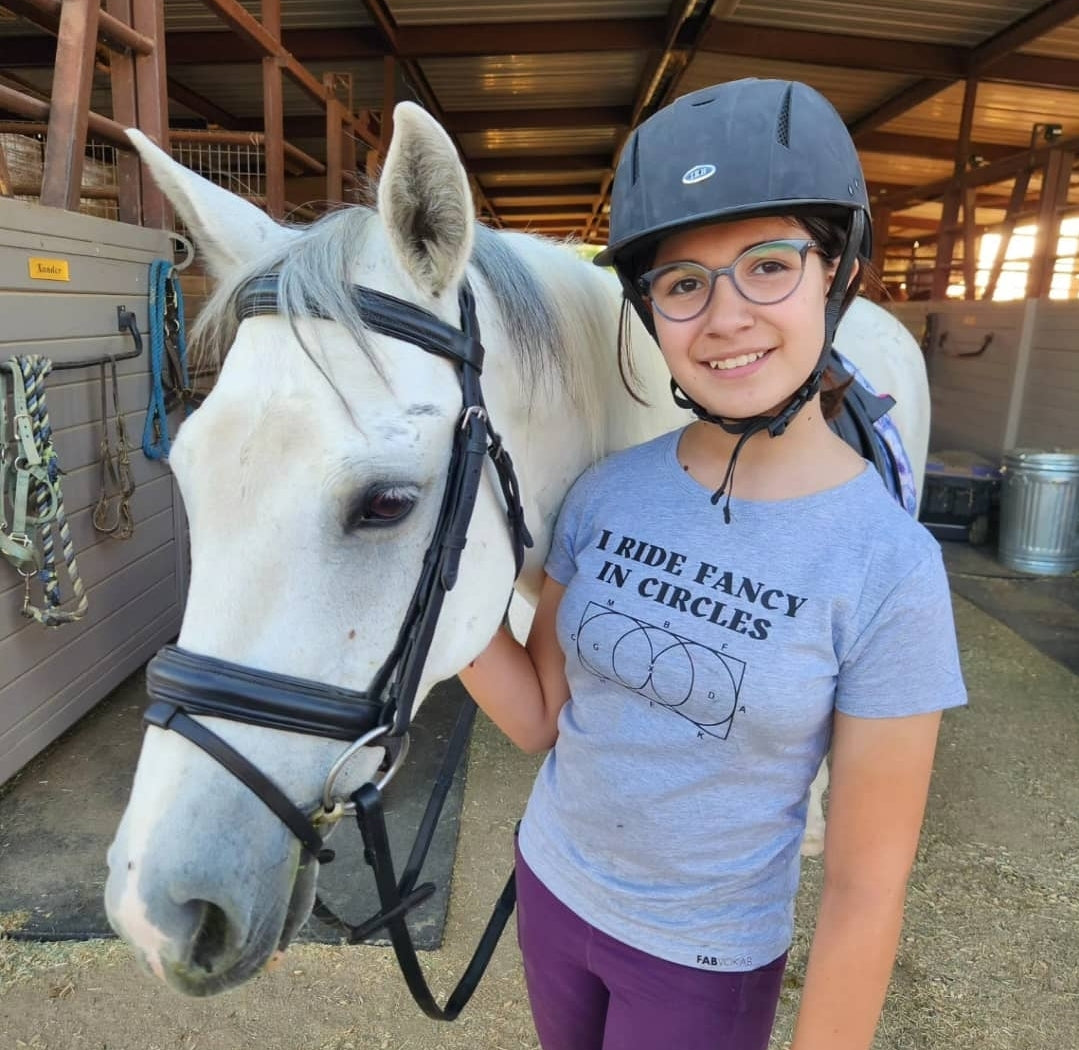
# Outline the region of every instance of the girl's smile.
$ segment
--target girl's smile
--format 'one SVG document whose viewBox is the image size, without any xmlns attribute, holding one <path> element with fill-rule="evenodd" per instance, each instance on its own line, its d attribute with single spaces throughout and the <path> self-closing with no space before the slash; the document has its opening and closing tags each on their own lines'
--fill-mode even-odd
<svg viewBox="0 0 1079 1050">
<path fill-rule="evenodd" d="M 768 413 L 782 405 L 806 381 L 820 357 L 824 338 L 823 307 L 831 268 L 814 249 L 800 256 L 804 271 L 790 293 L 777 302 L 762 304 L 748 300 L 728 274 L 717 275 L 710 297 L 700 314 L 688 320 L 672 320 L 656 306 L 652 310 L 658 339 L 672 377 L 690 398 L 717 415 L 740 418 Z M 784 216 L 754 218 L 699 227 L 670 236 L 660 244 L 655 261 L 656 270 L 680 261 L 710 270 L 727 267 L 755 247 L 804 235 L 806 231 Z M 684 285 L 688 291 L 697 292 L 697 283 Z"/>
</svg>

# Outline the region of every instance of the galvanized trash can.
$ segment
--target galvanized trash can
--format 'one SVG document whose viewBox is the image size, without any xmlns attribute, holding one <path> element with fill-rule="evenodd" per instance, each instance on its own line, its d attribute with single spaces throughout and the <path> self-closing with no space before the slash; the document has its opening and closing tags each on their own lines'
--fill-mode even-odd
<svg viewBox="0 0 1079 1050">
<path fill-rule="evenodd" d="M 1015 449 L 1004 454 L 1000 515 L 999 559 L 1004 565 L 1025 572 L 1049 575 L 1064 575 L 1079 569 L 1079 450 L 1044 451 L 1029 449 Z"/>
</svg>

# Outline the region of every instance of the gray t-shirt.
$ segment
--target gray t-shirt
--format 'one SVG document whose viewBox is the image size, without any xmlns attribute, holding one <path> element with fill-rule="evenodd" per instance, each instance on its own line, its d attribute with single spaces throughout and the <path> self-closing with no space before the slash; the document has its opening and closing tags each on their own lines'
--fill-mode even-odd
<svg viewBox="0 0 1079 1050">
<path fill-rule="evenodd" d="M 582 475 L 565 501 L 545 569 L 567 588 L 556 619 L 571 696 L 560 715 L 558 740 L 540 770 L 519 835 L 523 858 L 558 899 L 599 930 L 654 956 L 698 968 L 743 971 L 769 962 L 789 947 L 809 786 L 830 742 L 833 710 L 868 718 L 911 715 L 965 704 L 948 586 L 938 543 L 891 498 L 871 468 L 838 488 L 783 502 L 731 500 L 732 523 L 676 460 L 680 430 L 616 455 Z"/>
</svg>

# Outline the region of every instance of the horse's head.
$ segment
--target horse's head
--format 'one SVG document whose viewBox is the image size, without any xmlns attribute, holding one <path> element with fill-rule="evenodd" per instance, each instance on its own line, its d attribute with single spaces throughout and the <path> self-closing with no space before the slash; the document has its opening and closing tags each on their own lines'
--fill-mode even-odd
<svg viewBox="0 0 1079 1050">
<path fill-rule="evenodd" d="M 131 138 L 203 252 L 219 286 L 199 319 L 203 340 L 228 351 L 213 393 L 179 431 L 170 459 L 189 516 L 192 557 L 189 594 L 178 646 L 192 654 L 353 690 L 366 690 L 398 640 L 440 514 L 451 451 L 462 417 L 461 369 L 451 360 L 368 325 L 352 290 L 357 284 L 414 303 L 456 329 L 462 322 L 457 293 L 469 272 L 488 360 L 482 382 L 492 417 L 523 473 L 545 456 L 558 462 L 526 503 L 541 558 L 546 531 L 565 486 L 586 463 L 595 443 L 586 413 L 567 414 L 555 390 L 559 344 L 567 341 L 545 313 L 536 275 L 494 233 L 475 227 L 469 184 L 449 137 L 420 108 L 402 103 L 378 193 L 378 211 L 346 208 L 303 232 L 279 226 L 249 204 L 183 168 L 135 132 Z M 179 734 L 151 726 L 146 734 L 130 802 L 109 854 L 106 900 L 110 921 L 155 974 L 186 994 L 207 994 L 233 986 L 259 970 L 308 917 L 318 866 L 280 819 L 220 764 Z M 502 616 L 514 575 L 514 557 L 502 494 L 489 464 L 480 486 L 455 589 L 448 594 L 416 694 L 418 702 L 435 682 L 453 675 L 485 646 Z M 199 720 L 266 774 L 299 809 L 315 810 L 328 771 L 343 749 L 339 741 L 202 714 Z M 383 749 L 365 748 L 340 777 L 339 795 L 372 778 Z M 542 428 L 556 418 L 563 446 L 557 457 L 525 425 Z M 251 280 L 273 273 L 275 310 L 261 310 Z M 565 249 L 548 246 L 564 269 L 588 273 Z"/>
</svg>

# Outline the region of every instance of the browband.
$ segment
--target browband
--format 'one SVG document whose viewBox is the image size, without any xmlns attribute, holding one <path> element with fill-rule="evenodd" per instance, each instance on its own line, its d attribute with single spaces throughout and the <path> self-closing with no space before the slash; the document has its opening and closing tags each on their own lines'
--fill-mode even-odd
<svg viewBox="0 0 1079 1050">
<path fill-rule="evenodd" d="M 485 351 L 480 341 L 462 330 L 447 323 L 429 311 L 403 299 L 359 285 L 352 285 L 351 292 L 352 300 L 367 326 L 373 330 L 482 371 Z M 252 317 L 279 313 L 279 275 L 270 273 L 256 276 L 245 283 L 237 294 L 237 319 L 242 320 Z M 307 300 L 305 307 L 311 317 L 330 319 L 317 303 Z M 462 310 L 468 309 L 472 302 L 472 292 L 464 285 L 460 294 Z"/>
</svg>

